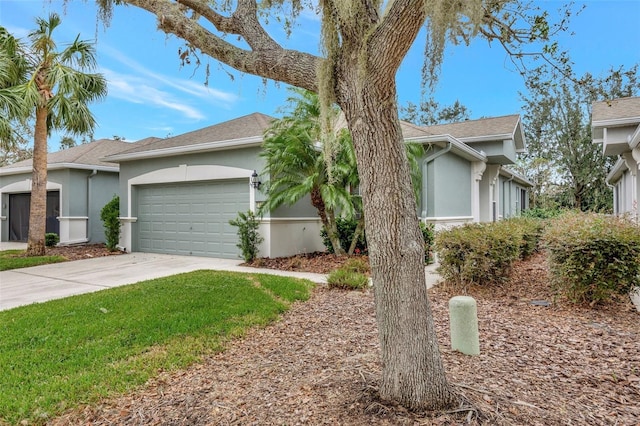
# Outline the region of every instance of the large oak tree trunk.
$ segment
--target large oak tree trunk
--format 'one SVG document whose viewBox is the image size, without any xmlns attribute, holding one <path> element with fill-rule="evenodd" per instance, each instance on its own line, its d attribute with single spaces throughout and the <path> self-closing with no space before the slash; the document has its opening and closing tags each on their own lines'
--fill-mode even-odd
<svg viewBox="0 0 640 426">
<path fill-rule="evenodd" d="M 36 119 L 34 137 L 33 160 L 32 182 L 28 239 L 27 255 L 32 256 L 40 256 L 45 254 L 46 211 L 46 202 L 47 196 L 46 192 L 47 180 L 47 119 L 48 111 L 46 107 L 38 107 L 36 110 Z"/>
<path fill-rule="evenodd" d="M 344 96 L 341 104 L 351 131 L 357 156 L 371 264 L 383 368 L 380 390 L 382 398 L 398 402 L 407 407 L 422 409 L 441 409 L 453 404 L 454 396 L 446 379 L 441 359 L 427 292 L 424 267 L 424 247 L 417 216 L 417 209 L 397 113 L 395 83 L 370 76 L 363 85 L 361 79 L 358 87 L 355 79 L 347 82 L 347 89 L 351 95 L 358 92 L 359 96 Z"/>
</svg>

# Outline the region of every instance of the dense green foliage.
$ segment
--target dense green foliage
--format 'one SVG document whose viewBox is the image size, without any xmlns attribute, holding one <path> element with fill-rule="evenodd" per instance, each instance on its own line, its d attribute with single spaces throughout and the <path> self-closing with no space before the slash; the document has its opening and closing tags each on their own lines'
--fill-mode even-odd
<svg viewBox="0 0 640 426">
<path fill-rule="evenodd" d="M 544 234 L 543 240 L 548 256 L 553 286 L 558 295 L 579 303 L 588 302 L 593 304 L 604 303 L 610 300 L 617 294 L 626 294 L 635 286 L 640 286 L 640 228 L 637 224 L 623 218 L 593 214 L 582 214 L 572 213 L 555 218 Z"/>
<path fill-rule="evenodd" d="M 597 77 L 587 73 L 581 76 L 574 74 L 569 65 L 563 76 L 552 66 L 545 64 L 527 71 L 526 85 L 528 92 L 521 95 L 525 103 L 523 122 L 527 143 L 527 152 L 520 155 L 520 171 L 533 183 L 531 203 L 532 207 L 557 207 L 578 209 L 582 211 L 611 212 L 613 196 L 605 181 L 608 172 L 615 161 L 615 157 L 604 157 L 601 144 L 593 144 L 591 129 L 591 107 L 593 102 L 637 95 L 640 90 L 640 81 L 637 64 L 626 69 L 622 67 L 610 69 L 606 75 Z"/>
<path fill-rule="evenodd" d="M 349 247 L 354 237 L 359 222 L 355 219 L 339 218 L 336 221 L 339 238 L 343 247 Z M 425 246 L 425 263 L 432 263 L 434 260 L 433 251 L 433 247 L 435 236 L 433 224 L 421 223 L 420 224 Z M 366 237 L 363 232 L 357 240 L 354 252 L 356 254 L 364 254 L 368 252 Z M 334 253 L 333 247 L 324 226 L 321 230 L 321 235 L 323 242 L 329 253 Z"/>
<path fill-rule="evenodd" d="M 549 219 L 557 217 L 568 211 L 558 208 L 533 207 L 525 210 L 521 212 L 521 217 L 528 218 L 545 219 Z"/>
<path fill-rule="evenodd" d="M 269 275 L 206 271 L 197 271 L 98 292 L 0 312 L 0 364 L 3 370 L 0 385 L 0 423 L 23 424 L 42 423 L 62 412 L 82 404 L 90 404 L 106 397 L 128 392 L 143 385 L 161 371 L 177 370 L 223 349 L 230 338 L 240 336 L 250 327 L 261 326 L 275 320 L 294 300 L 307 300 L 312 284 L 308 281 Z"/>
<path fill-rule="evenodd" d="M 488 223 L 473 223 L 437 232 L 435 245 L 440 264 L 439 271 L 445 279 L 461 283 L 486 284 L 505 281 L 509 276 L 513 262 L 530 255 L 536 250 L 543 226 L 538 220 L 519 218 Z"/>
<path fill-rule="evenodd" d="M 239 227 L 237 232 L 240 240 L 237 246 L 241 250 L 243 259 L 247 262 L 253 261 L 258 256 L 259 248 L 259 244 L 263 241 L 263 237 L 258 233 L 260 222 L 256 216 L 252 211 L 247 211 L 246 213 L 238 212 L 238 217 L 235 219 L 228 222 L 233 226 Z"/>
<path fill-rule="evenodd" d="M 33 256 L 27 257 L 24 250 L 6 250 L 4 251 L 0 251 L 0 271 L 16 269 L 27 267 L 36 266 L 44 264 L 55 263 L 62 262 L 66 260 L 63 256 Z"/>
<path fill-rule="evenodd" d="M 344 247 L 349 247 L 351 243 L 359 221 L 354 218 L 336 218 L 336 224 L 338 233 L 338 237 L 343 248 Z M 357 240 L 354 253 L 357 254 L 365 254 L 368 250 L 364 231 Z M 329 253 L 335 253 L 334 249 L 325 227 L 323 226 L 321 230 L 321 235 L 323 242 Z"/>
<path fill-rule="evenodd" d="M 101 209 L 101 213 L 100 217 L 104 224 L 106 244 L 107 248 L 111 251 L 115 251 L 119 242 L 121 228 L 121 224 L 119 219 L 120 213 L 119 196 L 115 196 Z"/>
<path fill-rule="evenodd" d="M 48 247 L 52 247 L 59 243 L 59 238 L 58 234 L 54 233 L 46 233 L 45 236 L 45 245 Z"/>
<path fill-rule="evenodd" d="M 369 270 L 369 265 L 363 259 L 351 258 L 341 267 L 331 272 L 327 278 L 327 281 L 329 288 L 351 289 L 364 289 L 368 284 L 369 280 L 367 273 Z"/>
</svg>

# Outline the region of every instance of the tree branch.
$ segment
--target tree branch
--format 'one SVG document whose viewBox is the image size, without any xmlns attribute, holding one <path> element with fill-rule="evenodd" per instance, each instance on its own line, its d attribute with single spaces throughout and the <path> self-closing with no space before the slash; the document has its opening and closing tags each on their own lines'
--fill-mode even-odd
<svg viewBox="0 0 640 426">
<path fill-rule="evenodd" d="M 180 0 L 176 3 L 169 0 L 123 0 L 124 2 L 153 13 L 158 18 L 158 28 L 168 34 L 172 34 L 183 39 L 206 54 L 240 71 L 314 91 L 317 91 L 317 74 L 318 62 L 323 59 L 307 53 L 284 49 L 269 37 L 257 20 L 255 0 L 239 0 L 237 8 L 232 17 L 224 17 L 217 13 L 200 0 Z M 236 34 L 244 38 L 250 46 L 252 50 L 245 50 L 226 41 L 202 26 L 195 20 L 185 15 L 185 6 L 201 15 L 223 33 Z M 216 23 L 225 31 L 217 28 Z M 246 12 L 253 10 L 253 14 Z"/>
<path fill-rule="evenodd" d="M 374 60 L 382 62 L 381 66 L 393 73 L 394 77 L 401 63 L 417 36 L 426 19 L 426 10 L 424 6 L 424 0 L 397 0 L 392 3 L 390 8 L 382 19 L 371 37 L 371 53 L 375 56 Z"/>
</svg>

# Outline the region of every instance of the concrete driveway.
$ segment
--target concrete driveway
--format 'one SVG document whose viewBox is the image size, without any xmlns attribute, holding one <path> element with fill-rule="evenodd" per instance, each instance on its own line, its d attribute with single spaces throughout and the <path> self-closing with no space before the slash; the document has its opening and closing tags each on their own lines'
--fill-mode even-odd
<svg viewBox="0 0 640 426">
<path fill-rule="evenodd" d="M 320 283 L 326 283 L 326 276 L 319 274 L 259 269 L 239 266 L 239 260 L 143 253 L 135 253 L 65 262 L 0 272 L 0 311 L 19 306 L 42 302 L 134 283 L 141 281 L 202 269 L 260 273 L 266 273 L 303 278 Z"/>
<path fill-rule="evenodd" d="M 240 260 L 133 252 L 128 254 L 65 262 L 6 271 L 0 271 L 0 310 L 5 310 L 20 306 L 91 292 L 138 282 L 202 269 L 271 274 L 309 279 L 317 283 L 326 283 L 326 276 L 321 274 L 263 269 L 240 266 Z M 441 277 L 435 272 L 435 265 L 429 265 L 424 269 L 428 287 L 437 284 Z M 17 249 L 26 249 L 26 243 L 0 243 L 0 250 Z"/>
</svg>

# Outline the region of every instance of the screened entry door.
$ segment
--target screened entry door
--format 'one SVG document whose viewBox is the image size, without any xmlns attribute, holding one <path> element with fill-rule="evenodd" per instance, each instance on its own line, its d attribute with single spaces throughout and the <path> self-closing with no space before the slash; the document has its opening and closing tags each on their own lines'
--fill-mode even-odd
<svg viewBox="0 0 640 426">
<path fill-rule="evenodd" d="M 9 241 L 13 241 L 26 242 L 28 238 L 31 193 L 9 194 Z M 46 232 L 59 234 L 59 223 L 58 219 L 60 202 L 59 191 L 50 191 L 47 193 L 46 220 Z"/>
</svg>

